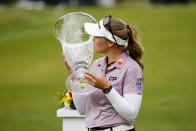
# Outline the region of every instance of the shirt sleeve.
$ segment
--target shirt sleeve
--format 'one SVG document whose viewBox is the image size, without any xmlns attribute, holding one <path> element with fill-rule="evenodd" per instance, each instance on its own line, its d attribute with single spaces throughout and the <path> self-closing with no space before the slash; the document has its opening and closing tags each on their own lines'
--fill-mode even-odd
<svg viewBox="0 0 196 131">
<path fill-rule="evenodd" d="M 134 66 L 130 68 L 129 67 L 125 74 L 125 77 L 123 83 L 123 94 L 134 94 L 132 93 L 141 94 L 142 96 L 143 92 L 143 74 L 141 68 L 137 66 Z"/>
<path fill-rule="evenodd" d="M 106 96 L 111 103 L 114 108 L 122 117 L 131 122 L 133 120 L 135 120 L 140 108 L 141 103 L 142 99 L 142 95 L 138 94 L 125 94 L 125 95 L 123 98 L 113 87 L 110 92 L 107 94 L 106 95 Z"/>
</svg>

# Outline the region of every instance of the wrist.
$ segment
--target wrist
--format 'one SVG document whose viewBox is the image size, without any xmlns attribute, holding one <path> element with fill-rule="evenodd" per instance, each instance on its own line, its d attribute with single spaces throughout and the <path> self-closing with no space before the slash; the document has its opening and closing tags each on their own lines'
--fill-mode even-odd
<svg viewBox="0 0 196 131">
<path fill-rule="evenodd" d="M 106 87 L 107 89 L 110 85 L 110 83 L 106 84 L 102 89 L 103 91 Z"/>
<path fill-rule="evenodd" d="M 108 85 L 110 86 L 106 87 L 102 90 L 104 94 L 108 94 L 111 90 L 112 89 L 112 85 Z"/>
</svg>

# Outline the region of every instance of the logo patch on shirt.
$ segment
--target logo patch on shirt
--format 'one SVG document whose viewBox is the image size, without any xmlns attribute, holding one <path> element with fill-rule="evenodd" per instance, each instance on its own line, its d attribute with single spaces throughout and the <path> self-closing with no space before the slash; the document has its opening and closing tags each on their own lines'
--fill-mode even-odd
<svg viewBox="0 0 196 131">
<path fill-rule="evenodd" d="M 118 62 L 119 66 L 120 65 L 123 63 L 123 59 L 120 59 Z"/>
<path fill-rule="evenodd" d="M 137 88 L 141 88 L 142 86 L 143 78 L 137 78 L 136 81 L 136 86 Z"/>
<path fill-rule="evenodd" d="M 109 81 L 112 81 L 117 80 L 117 77 L 111 76 L 109 77 Z"/>
</svg>

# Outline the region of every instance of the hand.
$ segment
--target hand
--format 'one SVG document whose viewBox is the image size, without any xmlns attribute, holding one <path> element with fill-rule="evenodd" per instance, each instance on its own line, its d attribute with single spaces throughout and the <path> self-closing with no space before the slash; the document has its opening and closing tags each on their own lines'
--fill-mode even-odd
<svg viewBox="0 0 196 131">
<path fill-rule="evenodd" d="M 69 75 L 73 72 L 73 71 L 71 67 L 68 63 L 66 59 L 66 55 L 65 57 L 64 53 L 62 53 L 63 60 L 66 67 L 68 71 Z"/>
<path fill-rule="evenodd" d="M 88 72 L 85 72 L 84 78 L 87 80 L 88 84 L 89 84 L 93 86 L 102 90 L 105 88 L 110 86 L 110 84 L 107 80 L 106 77 L 105 77 L 101 74 L 96 76 Z"/>
</svg>

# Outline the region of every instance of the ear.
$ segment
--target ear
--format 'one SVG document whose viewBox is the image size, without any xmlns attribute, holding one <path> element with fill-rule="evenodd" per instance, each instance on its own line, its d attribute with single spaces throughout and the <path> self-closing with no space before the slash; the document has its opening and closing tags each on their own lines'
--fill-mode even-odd
<svg viewBox="0 0 196 131">
<path fill-rule="evenodd" d="M 115 43 L 109 40 L 108 41 L 108 46 L 111 47 L 115 45 Z"/>
</svg>

